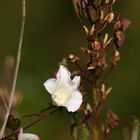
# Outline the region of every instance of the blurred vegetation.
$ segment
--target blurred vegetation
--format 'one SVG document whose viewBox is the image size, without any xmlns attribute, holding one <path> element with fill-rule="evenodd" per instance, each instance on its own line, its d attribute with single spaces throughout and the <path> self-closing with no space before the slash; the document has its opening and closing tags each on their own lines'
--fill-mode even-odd
<svg viewBox="0 0 140 140">
<path fill-rule="evenodd" d="M 50 101 L 50 97 L 47 93 L 43 86 L 44 81 L 49 78 L 58 66 L 58 62 L 64 57 L 71 53 L 77 54 L 81 53 L 79 47 L 86 46 L 86 40 L 84 32 L 78 19 L 75 14 L 70 0 L 63 0 L 59 1 L 55 0 L 44 0 L 40 1 L 34 0 L 27 0 L 27 15 L 23 48 L 22 57 L 18 79 L 17 88 L 24 96 L 22 103 L 18 109 L 19 114 L 26 114 L 38 111 L 47 106 Z M 139 1 L 130 1 L 125 0 L 121 1 L 118 1 L 115 8 L 126 17 L 132 21 L 132 23 L 126 33 L 126 41 L 121 51 L 122 55 L 122 59 L 119 64 L 107 79 L 108 86 L 113 86 L 113 91 L 108 101 L 107 106 L 120 115 L 122 125 L 126 125 L 130 121 L 129 116 L 135 115 L 140 118 L 139 102 L 140 96 L 140 90 L 139 86 L 140 80 L 140 63 L 139 54 L 140 50 L 139 43 L 140 24 L 139 11 Z M 21 22 L 21 1 L 17 0 L 5 0 L 0 2 L 0 19 L 1 17 L 0 26 L 0 72 L 2 72 L 4 59 L 9 55 L 15 56 L 16 54 L 17 47 Z M 71 140 L 70 133 L 70 118 L 65 110 L 62 114 L 58 113 L 47 120 L 43 121 L 32 128 L 28 130 L 37 134 L 43 139 L 52 140 Z M 118 130 L 113 132 L 109 139 L 122 139 L 122 130 Z M 23 121 L 23 126 L 32 120 Z"/>
</svg>

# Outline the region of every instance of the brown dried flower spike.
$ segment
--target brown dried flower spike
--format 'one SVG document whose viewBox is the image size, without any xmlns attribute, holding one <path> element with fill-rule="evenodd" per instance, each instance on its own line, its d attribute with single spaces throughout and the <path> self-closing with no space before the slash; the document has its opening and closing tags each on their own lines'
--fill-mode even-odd
<svg viewBox="0 0 140 140">
<path fill-rule="evenodd" d="M 120 122 L 119 118 L 114 112 L 110 111 L 107 113 L 107 119 L 105 123 L 104 129 L 104 133 L 107 135 L 112 129 L 115 129 L 119 127 L 119 122 Z"/>
</svg>

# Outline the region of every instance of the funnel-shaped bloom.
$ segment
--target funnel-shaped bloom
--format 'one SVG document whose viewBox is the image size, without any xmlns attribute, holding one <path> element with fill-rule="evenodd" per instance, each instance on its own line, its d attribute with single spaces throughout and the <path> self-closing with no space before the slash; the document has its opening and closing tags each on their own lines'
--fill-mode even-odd
<svg viewBox="0 0 140 140">
<path fill-rule="evenodd" d="M 52 78 L 47 80 L 44 84 L 45 87 L 47 91 L 51 94 L 54 104 L 58 106 L 62 106 L 66 107 L 69 112 L 74 112 L 78 110 L 82 102 L 82 95 L 78 88 L 80 84 L 80 76 L 75 76 L 71 81 L 70 75 L 71 77 L 71 74 L 67 68 L 61 65 L 57 73 L 56 78 L 57 79 Z"/>
</svg>

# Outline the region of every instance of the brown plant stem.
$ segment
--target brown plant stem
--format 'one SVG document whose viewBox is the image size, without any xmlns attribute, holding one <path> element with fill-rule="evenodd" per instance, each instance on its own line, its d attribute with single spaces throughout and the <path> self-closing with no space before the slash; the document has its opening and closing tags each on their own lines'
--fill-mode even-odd
<svg viewBox="0 0 140 140">
<path fill-rule="evenodd" d="M 51 115 L 55 113 L 59 108 L 56 109 L 48 114 L 49 115 L 44 116 L 40 116 L 40 118 L 39 118 L 30 124 L 24 127 L 24 130 L 31 127 L 36 124 L 42 120 L 46 119 L 47 118 Z"/>
<path fill-rule="evenodd" d="M 4 133 L 8 119 L 11 109 L 12 105 L 15 92 L 17 80 L 19 68 L 21 56 L 21 53 L 23 41 L 23 37 L 25 25 L 26 10 L 25 3 L 26 5 L 26 1 L 24 0 L 22 0 L 22 22 L 20 34 L 18 48 L 16 62 L 15 68 L 13 81 L 11 90 L 9 102 L 7 110 L 5 117 L 5 119 L 2 126 L 0 134 L 0 139 L 1 139 Z"/>
<path fill-rule="evenodd" d="M 99 138 L 99 134 L 98 121 L 98 115 L 94 114 L 93 117 L 93 140 L 101 140 Z M 96 80 L 93 85 L 93 101 L 96 105 L 97 101 L 98 103 L 97 98 L 97 86 L 96 82 L 97 84 Z M 98 112 L 95 111 L 95 113 L 99 114 L 98 113 Z"/>
<path fill-rule="evenodd" d="M 22 130 L 25 130 L 33 126 L 43 120 L 47 118 L 56 112 L 58 112 L 56 111 L 60 109 L 58 108 L 57 108 L 51 112 L 47 115 L 42 115 L 38 116 L 39 118 L 34 121 L 26 126 L 22 128 L 24 129 Z M 17 130 L 13 133 L 9 135 L 2 138 L 1 139 L 1 140 L 5 140 L 13 136 L 14 136 L 20 132 L 20 129 Z"/>
<path fill-rule="evenodd" d="M 51 105 L 50 106 L 46 108 L 41 110 L 40 112 L 36 112 L 31 114 L 29 114 L 22 116 L 22 118 L 26 118 L 35 116 L 40 117 L 44 115 L 43 112 L 44 114 L 47 110 L 48 111 L 54 107 L 55 106 Z"/>
<path fill-rule="evenodd" d="M 97 99 L 97 93 L 96 90 L 97 92 L 96 86 L 95 88 L 93 84 L 93 102 L 96 103 Z"/>
</svg>

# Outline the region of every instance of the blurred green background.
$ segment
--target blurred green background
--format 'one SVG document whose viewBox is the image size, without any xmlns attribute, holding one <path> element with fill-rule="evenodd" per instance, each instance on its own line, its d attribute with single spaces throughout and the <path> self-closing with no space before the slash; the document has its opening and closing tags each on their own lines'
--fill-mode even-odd
<svg viewBox="0 0 140 140">
<path fill-rule="evenodd" d="M 24 97 L 22 103 L 18 109 L 19 114 L 26 114 L 38 111 L 47 106 L 51 98 L 42 85 L 52 74 L 58 67 L 58 62 L 64 57 L 71 53 L 75 54 L 79 51 L 79 47 L 86 46 L 86 41 L 84 32 L 78 19 L 75 14 L 70 0 L 40 0 L 42 1 L 34 0 L 27 0 L 27 14 L 25 31 L 21 64 L 18 78 L 17 89 L 23 93 Z M 118 66 L 114 70 L 108 78 L 108 85 L 113 87 L 113 91 L 108 100 L 109 107 L 119 115 L 123 125 L 127 124 L 130 116 L 135 115 L 140 119 L 140 57 L 139 35 L 140 31 L 140 18 L 139 11 L 140 0 L 128 1 L 126 0 L 120 1 L 116 5 L 116 9 L 132 21 L 132 23 L 126 33 L 127 39 L 121 51 L 122 55 L 122 59 Z M 16 54 L 21 22 L 21 0 L 1 0 L 0 3 L 0 72 L 2 72 L 3 63 L 6 56 L 9 55 L 15 56 Z M 39 135 L 42 140 L 71 140 L 70 133 L 69 134 L 70 118 L 66 112 L 61 113 L 63 114 L 58 113 L 47 120 L 43 121 L 27 131 L 33 132 Z M 122 139 L 122 133 L 120 129 L 119 131 L 114 131 L 112 135 L 109 139 L 114 140 L 114 136 L 117 139 Z M 24 125 L 31 121 L 25 120 Z"/>
</svg>

